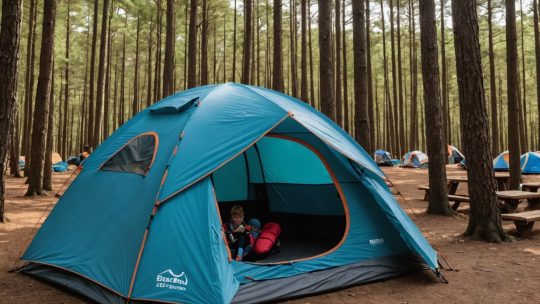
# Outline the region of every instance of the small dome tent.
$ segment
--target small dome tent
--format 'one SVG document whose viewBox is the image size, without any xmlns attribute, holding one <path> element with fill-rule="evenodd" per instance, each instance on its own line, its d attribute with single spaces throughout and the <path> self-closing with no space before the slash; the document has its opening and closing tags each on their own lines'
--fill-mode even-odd
<svg viewBox="0 0 540 304">
<path fill-rule="evenodd" d="M 287 95 L 266 89 L 231 83 L 194 88 L 171 96 L 139 113 L 121 127 L 97 148 L 84 163 L 81 172 L 61 197 L 21 258 L 24 264 L 19 271 L 65 287 L 100 303 L 152 302 L 171 303 L 247 303 L 275 301 L 387 278 L 401 274 L 428 268 L 438 273 L 437 254 L 396 201 L 383 180 L 383 174 L 366 152 L 344 131 L 329 119 L 306 104 Z M 242 204 L 247 215 L 278 222 L 283 226 L 281 254 L 252 262 L 239 262 L 231 258 L 222 227 L 232 204 Z M 293 234 L 312 233 L 301 244 Z M 322 244 L 316 243 L 318 237 L 329 241 Z"/>
<path fill-rule="evenodd" d="M 383 150 L 376 150 L 374 153 L 373 157 L 378 166 L 394 166 L 394 162 L 393 162 L 391 154 L 387 151 Z"/>
<path fill-rule="evenodd" d="M 465 159 L 465 156 L 455 147 L 451 145 L 447 145 L 447 149 L 448 163 L 451 164 L 458 164 Z"/>
<path fill-rule="evenodd" d="M 402 159 L 402 167 L 424 168 L 427 168 L 428 164 L 428 156 L 422 152 L 417 150 L 415 151 L 411 151 L 405 154 Z"/>
<path fill-rule="evenodd" d="M 508 151 L 504 151 L 504 152 L 497 156 L 493 161 L 493 167 L 494 171 L 508 171 L 509 169 L 509 153 Z"/>
<path fill-rule="evenodd" d="M 521 169 L 523 174 L 540 174 L 540 153 L 538 152 L 529 152 L 522 155 L 520 161 Z"/>
</svg>

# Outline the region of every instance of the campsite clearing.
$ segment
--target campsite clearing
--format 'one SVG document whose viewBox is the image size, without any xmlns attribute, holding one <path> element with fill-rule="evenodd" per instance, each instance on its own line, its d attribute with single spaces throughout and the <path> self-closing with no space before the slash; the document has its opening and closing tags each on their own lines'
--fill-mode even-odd
<svg viewBox="0 0 540 304">
<path fill-rule="evenodd" d="M 516 238 L 512 243 L 494 244 L 465 240 L 460 235 L 466 230 L 468 218 L 461 214 L 454 217 L 433 216 L 425 214 L 426 203 L 422 200 L 424 193 L 416 188 L 418 184 L 427 184 L 427 170 L 411 170 L 399 168 L 383 168 L 391 181 L 403 195 L 405 199 L 398 197 L 400 204 L 422 231 L 433 246 L 442 253 L 449 262 L 458 272 L 443 270 L 443 274 L 450 284 L 442 284 L 428 271 L 385 281 L 353 287 L 330 293 L 295 300 L 288 303 L 310 303 L 314 304 L 345 303 L 473 303 L 478 302 L 501 303 L 540 303 L 540 295 L 537 291 L 537 279 L 540 275 L 540 229 L 534 229 L 527 239 Z M 6 184 L 7 195 L 6 210 L 9 222 L 0 226 L 0 303 L 87 303 L 85 300 L 21 274 L 7 272 L 12 266 L 28 234 L 49 203 L 54 200 L 52 193 L 47 196 L 30 199 L 23 197 L 26 186 L 23 179 L 8 178 Z M 69 175 L 65 173 L 53 173 L 54 189 L 58 189 Z M 512 221 L 503 221 L 504 229 L 515 236 L 516 229 Z M 540 176 L 525 176 L 525 182 L 540 182 Z M 460 171 L 450 164 L 447 169 L 457 175 Z"/>
</svg>

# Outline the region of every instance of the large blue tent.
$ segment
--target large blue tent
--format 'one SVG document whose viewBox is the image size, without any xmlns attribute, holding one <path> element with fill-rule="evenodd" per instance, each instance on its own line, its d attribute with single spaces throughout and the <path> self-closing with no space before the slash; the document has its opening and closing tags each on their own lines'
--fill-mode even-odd
<svg viewBox="0 0 540 304">
<path fill-rule="evenodd" d="M 540 174 L 540 152 L 528 152 L 524 154 L 523 154 L 520 159 L 520 163 L 521 169 L 523 174 Z"/>
<path fill-rule="evenodd" d="M 239 84 L 229 83 L 195 88 L 171 96 L 139 113 L 121 127 L 95 150 L 83 165 L 82 170 L 59 200 L 21 258 L 26 264 L 20 271 L 68 288 L 95 301 L 105 303 L 146 302 L 181 303 L 253 303 L 290 298 L 387 278 L 428 268 L 438 273 L 437 255 L 419 230 L 401 208 L 384 182 L 382 173 L 370 156 L 345 132 L 329 119 L 299 100 L 271 90 Z M 249 262 L 232 260 L 222 227 L 232 204 L 242 204 L 247 216 L 256 216 L 263 221 L 276 221 L 283 227 L 281 253 Z"/>
</svg>

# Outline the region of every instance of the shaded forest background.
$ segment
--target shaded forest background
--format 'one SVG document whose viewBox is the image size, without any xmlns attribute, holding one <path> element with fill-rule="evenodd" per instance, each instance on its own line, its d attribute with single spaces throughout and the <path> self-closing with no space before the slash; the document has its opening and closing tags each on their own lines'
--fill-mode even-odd
<svg viewBox="0 0 540 304">
<path fill-rule="evenodd" d="M 69 0 L 63 0 L 58 3 L 54 44 L 52 134 L 54 150 L 59 152 L 63 158 L 79 153 L 85 144 L 95 147 L 134 114 L 162 98 L 165 92 L 164 69 L 172 71 L 172 89 L 176 92 L 188 88 L 188 66 L 194 61 L 195 75 L 191 80 L 197 85 L 234 81 L 272 88 L 274 75 L 275 1 L 264 0 L 197 0 L 196 20 L 197 46 L 189 59 L 190 0 L 174 0 L 174 53 L 172 64 L 165 62 L 167 1 L 129 0 L 98 1 Z M 370 1 L 366 11 L 366 23 L 368 83 L 368 104 L 372 147 L 365 147 L 369 152 L 382 147 L 399 157 L 411 149 L 426 150 L 422 84 L 420 49 L 419 10 L 417 1 Z M 282 73 L 283 91 L 321 109 L 319 59 L 318 6 L 316 1 L 284 0 L 281 6 Z M 484 77 L 494 155 L 507 149 L 508 136 L 507 117 L 504 0 L 477 1 Z M 12 139 L 21 150 L 17 153 L 12 147 L 12 154 L 25 155 L 30 148 L 33 112 L 39 59 L 43 4 L 38 0 L 24 1 L 17 100 L 18 110 Z M 538 150 L 538 105 L 537 101 L 533 1 L 516 1 L 519 67 L 520 142 L 522 151 Z M 352 5 L 348 0 L 332 1 L 332 55 L 334 70 L 334 87 L 336 122 L 354 135 L 354 91 Z M 460 147 L 459 107 L 450 1 L 440 0 L 436 4 L 444 125 L 447 143 Z M 97 90 L 103 90 L 103 113 L 96 113 L 96 96 L 102 95 Z M 494 57 L 488 56 L 491 36 Z M 246 49 L 251 53 L 248 63 L 244 60 Z M 98 79 L 98 68 L 103 68 L 103 79 Z M 494 78 L 490 73 L 490 58 L 494 66 Z M 247 15 L 245 2 L 253 6 Z M 303 19 L 308 27 L 302 32 Z M 304 86 L 307 96 L 301 96 Z M 491 14 L 492 29 L 488 26 Z"/>
</svg>

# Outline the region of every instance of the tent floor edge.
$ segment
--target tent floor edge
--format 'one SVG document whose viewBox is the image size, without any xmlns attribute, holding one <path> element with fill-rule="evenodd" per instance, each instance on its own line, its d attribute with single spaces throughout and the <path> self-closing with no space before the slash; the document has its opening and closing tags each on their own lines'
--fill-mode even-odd
<svg viewBox="0 0 540 304">
<path fill-rule="evenodd" d="M 316 295 L 332 291 L 341 290 L 353 286 L 385 280 L 391 278 L 410 274 L 430 269 L 419 257 L 413 254 L 409 254 L 399 256 L 383 257 L 346 265 L 285 278 L 260 281 L 256 281 L 240 285 L 239 290 L 231 303 L 239 304 L 244 303 L 254 303 L 271 302 L 297 298 L 311 295 Z M 309 284 L 305 283 L 309 280 Z"/>
<path fill-rule="evenodd" d="M 48 283 L 60 289 L 68 291 L 83 299 L 99 303 L 125 303 L 125 297 L 119 295 L 91 281 L 73 273 L 51 266 L 30 262 L 29 264 L 20 268 L 19 272 L 30 276 L 40 281 Z"/>
</svg>

